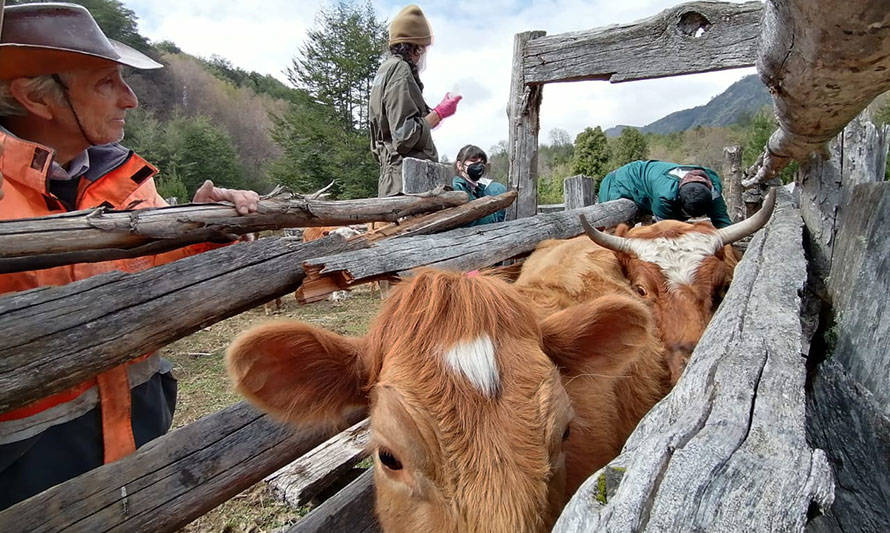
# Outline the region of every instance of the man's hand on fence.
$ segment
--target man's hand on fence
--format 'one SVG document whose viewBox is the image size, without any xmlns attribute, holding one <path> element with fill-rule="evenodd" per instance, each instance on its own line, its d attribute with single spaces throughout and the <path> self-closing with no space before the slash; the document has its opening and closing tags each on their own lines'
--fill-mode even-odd
<svg viewBox="0 0 890 533">
<path fill-rule="evenodd" d="M 215 187 L 211 180 L 206 180 L 196 192 L 192 201 L 194 203 L 205 203 L 227 201 L 233 204 L 239 214 L 244 215 L 257 211 L 259 196 L 256 192 L 248 190 L 238 190 Z"/>
</svg>

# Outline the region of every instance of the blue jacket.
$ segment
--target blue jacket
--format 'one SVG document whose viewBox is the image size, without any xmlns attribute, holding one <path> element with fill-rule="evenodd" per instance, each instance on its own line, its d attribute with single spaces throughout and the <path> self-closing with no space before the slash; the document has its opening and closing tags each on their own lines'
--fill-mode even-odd
<svg viewBox="0 0 890 533">
<path fill-rule="evenodd" d="M 678 167 L 687 170 L 698 169 L 704 171 L 711 180 L 713 200 L 707 214 L 714 226 L 718 228 L 729 226 L 732 222 L 728 215 L 726 204 L 722 196 L 722 185 L 719 175 L 714 171 L 705 167 L 652 160 L 631 162 L 607 174 L 601 182 L 598 194 L 598 201 L 603 202 L 624 198 L 634 201 L 640 209 L 655 216 L 658 220 L 667 219 L 685 220 L 677 198 L 680 178 L 669 173 Z"/>
</svg>

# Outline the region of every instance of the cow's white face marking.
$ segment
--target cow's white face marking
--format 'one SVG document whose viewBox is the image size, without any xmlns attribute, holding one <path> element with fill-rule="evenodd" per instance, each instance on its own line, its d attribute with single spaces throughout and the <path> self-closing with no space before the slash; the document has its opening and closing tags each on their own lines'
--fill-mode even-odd
<svg viewBox="0 0 890 533">
<path fill-rule="evenodd" d="M 471 384 L 485 395 L 491 397 L 495 396 L 499 388 L 499 370 L 492 341 L 488 335 L 485 334 L 473 340 L 459 342 L 444 354 L 444 359 L 449 368 L 466 378 Z"/>
<path fill-rule="evenodd" d="M 683 285 L 690 285 L 701 262 L 704 258 L 713 255 L 717 242 L 716 235 L 697 232 L 690 232 L 676 239 L 659 238 L 653 239 L 631 239 L 631 249 L 639 259 L 658 265 L 667 278 L 669 290 L 674 290 Z"/>
</svg>

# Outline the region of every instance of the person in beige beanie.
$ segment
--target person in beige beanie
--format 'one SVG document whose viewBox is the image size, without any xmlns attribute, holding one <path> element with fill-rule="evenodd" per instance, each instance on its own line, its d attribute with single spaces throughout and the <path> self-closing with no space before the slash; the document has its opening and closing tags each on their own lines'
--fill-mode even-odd
<svg viewBox="0 0 890 533">
<path fill-rule="evenodd" d="M 392 21 L 389 28 L 389 57 L 381 64 L 372 86 L 369 105 L 371 149 L 381 168 L 378 186 L 378 196 L 383 197 L 403 194 L 401 171 L 403 157 L 409 157 L 433 161 L 438 161 L 438 154 L 430 131 L 446 118 L 454 114 L 461 96 L 448 93 L 436 107 L 430 108 L 422 97 L 423 86 L 418 74 L 425 62 L 426 48 L 432 43 L 433 35 L 429 23 L 420 7 L 410 4 L 401 10 Z"/>
</svg>

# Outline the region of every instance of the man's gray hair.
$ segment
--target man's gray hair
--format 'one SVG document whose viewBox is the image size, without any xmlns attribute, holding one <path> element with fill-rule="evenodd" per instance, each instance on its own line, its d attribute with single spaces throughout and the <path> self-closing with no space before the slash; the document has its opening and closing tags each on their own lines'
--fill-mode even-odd
<svg viewBox="0 0 890 533">
<path fill-rule="evenodd" d="M 28 79 L 25 86 L 26 91 L 33 93 L 38 96 L 48 96 L 62 103 L 64 96 L 63 89 L 51 75 L 43 75 Z M 15 99 L 11 93 L 10 88 L 12 80 L 0 80 L 0 118 L 10 116 L 23 116 L 28 113 L 23 106 Z"/>
</svg>

